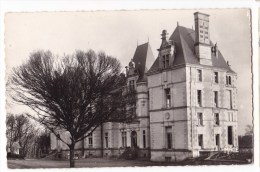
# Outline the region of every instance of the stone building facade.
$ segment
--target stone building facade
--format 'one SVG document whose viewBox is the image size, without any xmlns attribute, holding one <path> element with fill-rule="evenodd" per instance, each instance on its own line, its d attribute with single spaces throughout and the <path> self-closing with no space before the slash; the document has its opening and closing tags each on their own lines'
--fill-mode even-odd
<svg viewBox="0 0 260 172">
<path fill-rule="evenodd" d="M 111 122 L 103 124 L 101 133 L 101 127 L 97 128 L 90 137 L 86 138 L 82 143 L 78 143 L 76 147 L 80 155 L 89 156 L 119 156 L 124 152 L 126 147 L 138 147 L 138 157 L 147 157 L 154 161 L 177 161 L 182 160 L 188 157 L 195 157 L 215 151 L 234 151 L 238 149 L 237 120 L 237 104 L 236 100 L 237 94 L 237 74 L 231 69 L 229 64 L 225 60 L 217 46 L 210 41 L 209 15 L 198 12 L 194 13 L 195 25 L 195 30 L 180 26 L 177 27 L 169 38 L 167 31 L 163 30 L 161 36 L 162 41 L 161 45 L 158 49 L 158 58 L 154 59 L 149 43 L 146 43 L 137 47 L 133 58 L 126 69 L 127 79 L 127 86 L 135 89 L 137 94 L 136 111 L 137 116 L 135 121 L 131 123 L 117 123 Z M 51 144 L 52 149 L 62 149 L 66 150 L 65 146 L 59 145 L 56 138 L 52 135 Z M 63 131 L 62 135 L 66 135 Z"/>
</svg>

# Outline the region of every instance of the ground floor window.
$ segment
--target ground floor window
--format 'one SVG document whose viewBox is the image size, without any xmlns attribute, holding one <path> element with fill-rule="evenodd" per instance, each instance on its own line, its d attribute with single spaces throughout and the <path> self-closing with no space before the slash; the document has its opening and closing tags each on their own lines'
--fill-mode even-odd
<svg viewBox="0 0 260 172">
<path fill-rule="evenodd" d="M 215 143 L 218 148 L 220 145 L 220 136 L 221 135 L 217 134 L 215 136 L 215 142 L 217 143 Z"/>
<path fill-rule="evenodd" d="M 166 132 L 166 148 L 168 149 L 172 149 L 172 127 L 170 126 L 171 127 L 167 127 L 165 128 Z"/>
<path fill-rule="evenodd" d="M 233 145 L 233 127 L 232 126 L 228 126 L 228 143 L 229 145 Z"/>
<path fill-rule="evenodd" d="M 105 148 L 108 148 L 108 133 L 105 133 Z"/>
<path fill-rule="evenodd" d="M 168 162 L 172 161 L 171 160 L 171 157 L 165 157 L 165 161 Z"/>
<path fill-rule="evenodd" d="M 88 137 L 89 144 L 89 148 L 92 148 L 93 146 L 93 139 L 92 132 Z"/>
<path fill-rule="evenodd" d="M 132 131 L 131 134 L 131 146 L 133 147 L 137 147 L 137 135 L 136 131 Z"/>
<path fill-rule="evenodd" d="M 127 147 L 127 137 L 126 132 L 122 132 L 122 147 Z"/>
<path fill-rule="evenodd" d="M 146 148 L 146 134 L 144 129 L 143 132 L 143 148 Z"/>
<path fill-rule="evenodd" d="M 198 136 L 198 147 L 199 145 L 202 149 L 203 145 L 203 136 L 204 135 L 200 134 Z"/>
</svg>

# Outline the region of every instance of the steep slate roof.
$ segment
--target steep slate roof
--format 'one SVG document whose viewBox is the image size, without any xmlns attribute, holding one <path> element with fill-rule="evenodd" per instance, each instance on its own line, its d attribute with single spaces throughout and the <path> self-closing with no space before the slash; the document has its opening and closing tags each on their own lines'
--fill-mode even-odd
<svg viewBox="0 0 260 172">
<path fill-rule="evenodd" d="M 200 64 L 198 59 L 195 54 L 195 49 L 194 45 L 195 41 L 195 30 L 180 26 L 177 26 L 175 30 L 169 39 L 174 41 L 174 42 L 176 46 L 176 55 L 174 60 L 173 65 L 174 66 L 185 64 Z M 212 66 L 214 67 L 226 69 L 229 72 L 235 73 L 234 72 L 226 62 L 220 51 L 219 50 L 217 51 L 218 55 L 217 57 L 214 53 L 211 53 L 212 62 Z M 153 72 L 159 70 L 159 59 L 157 56 L 157 58 L 150 69 L 149 69 L 148 73 Z M 211 41 L 211 45 L 213 46 L 213 44 Z"/>
<path fill-rule="evenodd" d="M 137 82 L 147 81 L 147 78 L 146 73 L 151 66 L 154 61 L 155 58 L 154 57 L 150 46 L 149 43 L 144 43 L 146 44 L 139 45 L 136 49 L 133 59 L 133 60 L 135 63 L 135 69 L 138 73 L 139 74 L 139 78 L 138 78 Z"/>
</svg>

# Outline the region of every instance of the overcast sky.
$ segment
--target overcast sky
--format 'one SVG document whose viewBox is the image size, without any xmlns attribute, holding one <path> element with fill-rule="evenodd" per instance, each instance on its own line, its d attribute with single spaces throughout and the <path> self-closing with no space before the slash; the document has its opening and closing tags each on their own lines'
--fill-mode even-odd
<svg viewBox="0 0 260 172">
<path fill-rule="evenodd" d="M 177 24 L 190 28 L 194 27 L 194 10 L 151 10 L 149 11 L 142 11 L 78 12 L 52 12 L 30 13 L 8 13 L 5 18 L 5 35 L 6 57 L 6 72 L 8 76 L 11 68 L 20 65 L 27 59 L 30 52 L 41 49 L 45 50 L 49 50 L 58 55 L 69 54 L 73 53 L 78 49 L 87 51 L 88 49 L 92 49 L 96 51 L 105 51 L 108 55 L 112 55 L 120 60 L 123 66 L 127 65 L 130 59 L 133 57 L 137 44 L 143 44 L 149 40 L 154 56 L 157 57 L 157 50 L 161 44 L 160 34 L 164 28 L 171 34 L 174 30 Z M 252 91 L 251 58 L 250 11 L 245 9 L 233 9 L 225 10 L 196 10 L 210 15 L 210 37 L 214 44 L 216 42 L 225 59 L 229 61 L 233 70 L 238 73 L 238 106 L 239 134 L 243 134 L 247 124 L 252 124 Z M 16 105 L 12 104 L 7 108 L 7 112 L 16 113 L 24 112 L 24 109 Z"/>
</svg>

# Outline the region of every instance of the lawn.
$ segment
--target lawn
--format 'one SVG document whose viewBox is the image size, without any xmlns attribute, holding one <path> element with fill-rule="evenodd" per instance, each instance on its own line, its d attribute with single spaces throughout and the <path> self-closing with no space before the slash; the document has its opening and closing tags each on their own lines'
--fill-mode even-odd
<svg viewBox="0 0 260 172">
<path fill-rule="evenodd" d="M 140 160 L 126 160 L 116 159 L 94 158 L 90 158 L 88 159 L 80 159 L 75 161 L 75 166 L 76 168 L 87 167 L 131 167 L 136 166 L 140 167 L 149 166 L 168 166 L 189 165 L 221 165 L 242 164 L 232 161 L 212 161 L 198 160 L 188 161 L 178 162 L 172 163 L 174 162 L 168 163 L 155 162 Z M 8 165 L 8 168 L 14 169 L 29 168 L 69 168 L 69 161 L 67 160 L 53 160 L 33 159 L 28 159 L 24 160 L 9 160 L 7 161 Z"/>
<path fill-rule="evenodd" d="M 156 163 L 148 161 L 138 160 L 125 160 L 96 158 L 91 158 L 89 159 L 83 159 L 75 160 L 75 167 L 79 168 L 82 167 L 124 167 L 129 166 L 127 167 L 134 166 L 140 166 L 138 167 L 145 166 L 159 166 L 162 164 L 160 163 Z M 32 159 L 28 159 L 26 160 L 8 160 L 7 162 L 8 164 L 8 168 L 14 169 L 17 168 L 68 168 L 69 166 L 69 161 L 67 160 L 50 160 Z"/>
</svg>

